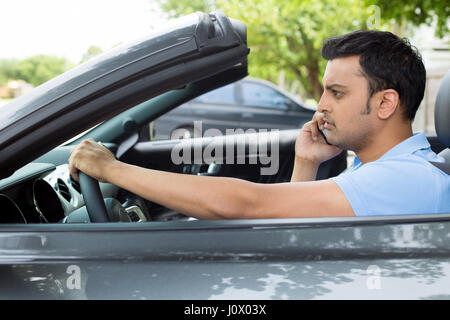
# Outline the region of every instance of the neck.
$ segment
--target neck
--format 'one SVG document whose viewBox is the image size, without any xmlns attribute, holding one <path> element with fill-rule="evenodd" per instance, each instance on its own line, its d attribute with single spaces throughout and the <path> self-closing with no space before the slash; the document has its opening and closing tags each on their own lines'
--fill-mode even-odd
<svg viewBox="0 0 450 320">
<path fill-rule="evenodd" d="M 366 146 L 362 149 L 355 152 L 360 161 L 364 164 L 365 163 L 375 161 L 382 157 L 383 155 L 398 144 L 407 139 L 413 135 L 412 129 L 410 124 L 402 128 L 398 128 L 394 131 L 392 130 L 388 130 L 380 131 L 380 133 L 376 133 L 376 136 L 370 144 Z"/>
</svg>

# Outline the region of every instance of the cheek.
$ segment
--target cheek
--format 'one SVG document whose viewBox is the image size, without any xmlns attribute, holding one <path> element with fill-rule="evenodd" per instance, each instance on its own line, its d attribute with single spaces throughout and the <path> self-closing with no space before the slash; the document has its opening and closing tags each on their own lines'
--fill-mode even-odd
<svg viewBox="0 0 450 320">
<path fill-rule="evenodd" d="M 338 103 L 334 111 L 334 116 L 333 120 L 335 120 L 336 128 L 343 131 L 352 131 L 366 124 L 368 116 L 366 112 L 366 104 L 367 102 L 366 97 L 353 96 L 347 97 Z"/>
</svg>

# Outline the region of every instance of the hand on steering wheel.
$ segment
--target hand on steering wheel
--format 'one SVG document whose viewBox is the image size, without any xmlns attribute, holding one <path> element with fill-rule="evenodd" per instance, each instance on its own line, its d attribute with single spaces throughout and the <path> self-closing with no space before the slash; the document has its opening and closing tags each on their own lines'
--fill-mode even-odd
<svg viewBox="0 0 450 320">
<path fill-rule="evenodd" d="M 110 220 L 97 179 L 104 180 L 104 171 L 108 164 L 115 160 L 114 155 L 104 146 L 100 142 L 97 143 L 91 139 L 83 141 L 75 148 L 71 151 L 71 155 L 69 159 L 69 168 L 71 176 L 76 180 L 79 180 L 81 190 L 87 209 L 91 222 L 108 222 Z"/>
<path fill-rule="evenodd" d="M 109 222 L 109 215 L 108 215 L 101 191 L 100 192 L 99 182 L 95 179 L 89 176 L 81 171 L 79 171 L 78 174 L 80 187 L 85 203 L 89 216 L 91 222 Z"/>
</svg>

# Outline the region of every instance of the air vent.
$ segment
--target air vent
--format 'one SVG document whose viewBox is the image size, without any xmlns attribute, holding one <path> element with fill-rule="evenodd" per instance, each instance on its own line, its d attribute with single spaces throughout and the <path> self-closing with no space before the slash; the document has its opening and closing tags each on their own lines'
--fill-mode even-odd
<svg viewBox="0 0 450 320">
<path fill-rule="evenodd" d="M 140 220 L 140 219 L 136 212 L 132 211 L 131 211 L 129 212 L 128 213 L 128 214 L 132 222 L 139 222 Z"/>
<path fill-rule="evenodd" d="M 58 178 L 57 183 L 59 193 L 63 196 L 63 198 L 70 202 L 71 198 L 71 195 L 67 186 L 64 182 L 63 180 L 59 179 Z"/>
<path fill-rule="evenodd" d="M 73 177 L 70 177 L 70 181 L 72 186 L 77 192 L 81 194 L 81 189 L 79 183 L 75 180 L 71 178 Z"/>
</svg>

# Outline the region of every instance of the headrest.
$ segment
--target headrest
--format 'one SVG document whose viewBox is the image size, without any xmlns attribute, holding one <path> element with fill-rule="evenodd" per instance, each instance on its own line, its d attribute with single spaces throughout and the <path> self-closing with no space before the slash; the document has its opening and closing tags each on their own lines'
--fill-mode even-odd
<svg viewBox="0 0 450 320">
<path fill-rule="evenodd" d="M 437 96 L 435 106 L 435 127 L 437 136 L 442 143 L 448 148 L 450 148 L 450 69 L 446 74 L 441 83 Z"/>
</svg>

